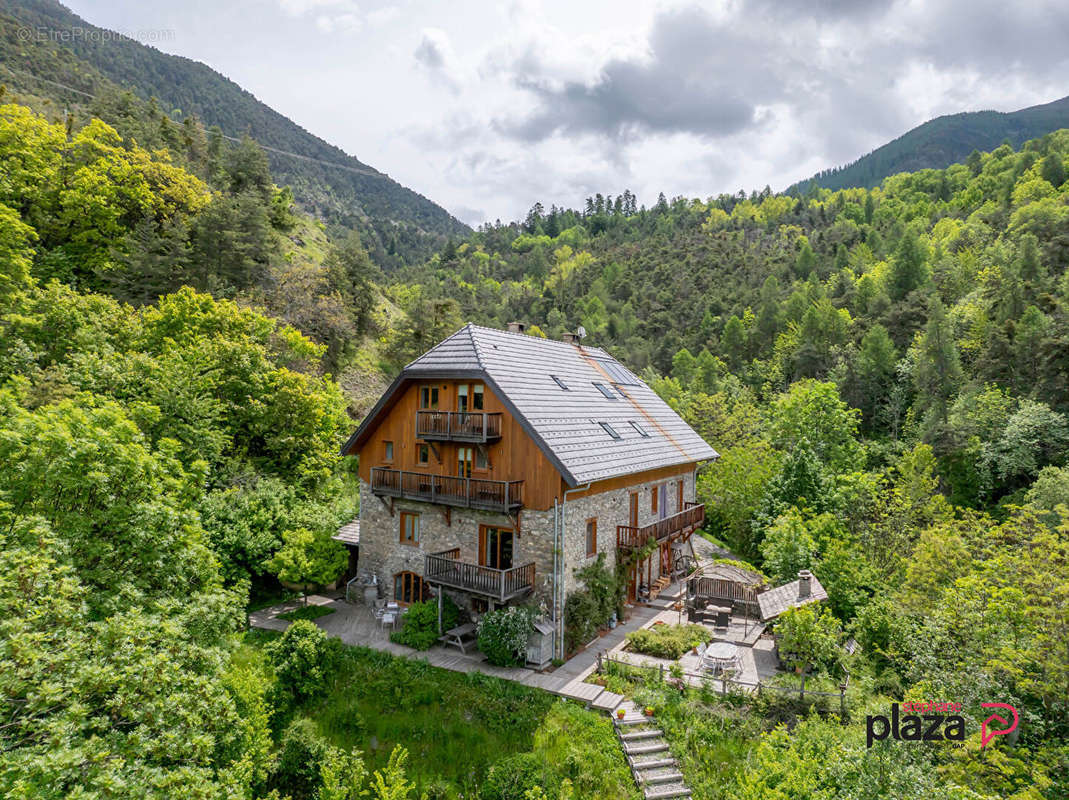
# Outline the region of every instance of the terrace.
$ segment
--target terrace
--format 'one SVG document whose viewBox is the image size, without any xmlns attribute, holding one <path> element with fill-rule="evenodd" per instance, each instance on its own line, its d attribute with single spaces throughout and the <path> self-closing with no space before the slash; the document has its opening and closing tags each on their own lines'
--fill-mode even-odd
<svg viewBox="0 0 1069 800">
<path fill-rule="evenodd" d="M 523 506 L 523 480 L 500 481 L 429 474 L 376 467 L 371 470 L 372 491 L 379 496 L 428 502 L 442 505 L 508 513 L 514 512 Z"/>
<path fill-rule="evenodd" d="M 460 560 L 460 548 L 425 555 L 424 580 L 429 583 L 481 595 L 502 604 L 528 593 L 534 585 L 535 567 L 534 562 L 505 569 L 499 569 Z"/>
</svg>

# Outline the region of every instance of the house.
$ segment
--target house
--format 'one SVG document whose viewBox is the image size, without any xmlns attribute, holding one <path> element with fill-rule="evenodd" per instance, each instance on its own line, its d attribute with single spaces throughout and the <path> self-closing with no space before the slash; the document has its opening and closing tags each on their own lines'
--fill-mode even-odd
<svg viewBox="0 0 1069 800">
<path fill-rule="evenodd" d="M 469 324 L 406 366 L 343 448 L 343 454 L 359 456 L 360 498 L 360 569 L 373 572 L 391 597 L 402 603 L 418 601 L 441 588 L 469 609 L 480 610 L 516 602 L 544 603 L 559 622 L 565 598 L 580 585 L 574 572 L 603 554 L 610 569 L 628 553 L 646 556 L 629 568 L 629 598 L 643 598 L 667 583 L 674 567 L 674 551 L 704 520 L 704 507 L 695 502 L 696 468 L 718 454 L 640 379 L 601 348 L 583 346 L 576 334 L 559 341 L 524 334 L 522 324 L 511 323 L 507 332 Z"/>
</svg>

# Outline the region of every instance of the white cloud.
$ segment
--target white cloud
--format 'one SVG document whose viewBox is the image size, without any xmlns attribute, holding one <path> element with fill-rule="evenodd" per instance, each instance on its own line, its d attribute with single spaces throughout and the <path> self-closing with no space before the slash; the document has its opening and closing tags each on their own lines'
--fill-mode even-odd
<svg viewBox="0 0 1069 800">
<path fill-rule="evenodd" d="M 439 28 L 425 28 L 421 31 L 419 43 L 415 49 L 413 55 L 416 61 L 434 80 L 456 92 L 460 90 L 463 80 L 462 71 L 448 34 Z"/>
</svg>

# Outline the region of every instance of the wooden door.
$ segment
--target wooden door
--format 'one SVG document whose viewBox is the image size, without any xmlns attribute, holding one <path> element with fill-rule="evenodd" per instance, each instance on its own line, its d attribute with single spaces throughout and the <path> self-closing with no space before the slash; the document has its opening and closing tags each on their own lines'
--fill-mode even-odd
<svg viewBox="0 0 1069 800">
<path fill-rule="evenodd" d="M 682 512 L 684 509 L 684 480 L 680 479 L 677 483 L 677 512 Z"/>
<path fill-rule="evenodd" d="M 639 502 L 639 496 L 637 492 L 631 492 L 629 495 L 629 520 L 628 525 L 632 527 L 638 527 Z"/>
</svg>

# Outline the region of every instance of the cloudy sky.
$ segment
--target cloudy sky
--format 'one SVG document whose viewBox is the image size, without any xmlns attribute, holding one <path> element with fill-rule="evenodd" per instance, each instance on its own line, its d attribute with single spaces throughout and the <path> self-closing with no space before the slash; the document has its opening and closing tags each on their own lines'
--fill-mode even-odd
<svg viewBox="0 0 1069 800">
<path fill-rule="evenodd" d="M 127 32 L 169 31 L 159 48 L 205 62 L 314 133 L 426 195 L 469 223 L 522 217 L 534 201 L 574 206 L 596 191 L 616 194 L 628 187 L 649 205 L 659 193 L 700 197 L 769 185 L 778 190 L 825 167 L 848 162 L 935 115 L 981 109 L 1011 110 L 1069 95 L 1069 4 L 1063 0 L 973 0 L 934 2 L 908 0 L 724 0 L 720 2 L 607 0 L 62 0 L 94 24 Z"/>
</svg>

